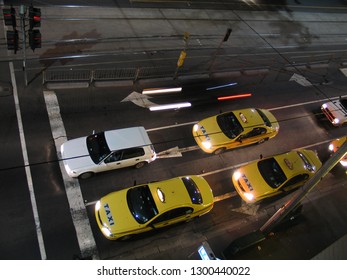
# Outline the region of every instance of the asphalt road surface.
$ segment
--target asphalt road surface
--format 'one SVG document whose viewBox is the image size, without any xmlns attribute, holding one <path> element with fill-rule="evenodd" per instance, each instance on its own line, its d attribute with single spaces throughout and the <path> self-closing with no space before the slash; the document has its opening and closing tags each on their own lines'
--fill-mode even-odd
<svg viewBox="0 0 347 280">
<path fill-rule="evenodd" d="M 203 24 L 197 25 L 196 15 L 185 20 L 166 18 L 165 22 L 180 28 L 175 35 L 182 34 L 182 24 L 191 23 L 198 36 L 193 40 L 197 47 L 200 43 L 203 48 L 192 48 L 192 58 L 179 73 L 187 75 L 185 79 L 142 79 L 130 84 L 121 82 L 101 87 L 70 88 L 66 85 L 53 89 L 42 84 L 42 70 L 90 69 L 121 66 L 117 61 L 121 59 L 127 67 L 159 66 L 166 61 L 170 67 L 176 61 L 182 45 L 173 47 L 164 40 L 159 43 L 158 50 L 163 49 L 158 58 L 147 54 L 158 42 L 135 37 L 113 53 L 111 44 L 107 42 L 98 43 L 89 48 L 76 48 L 70 45 L 63 51 L 57 43 L 52 52 L 50 44 L 28 55 L 28 85 L 26 85 L 21 59 L 2 48 L 0 121 L 2 130 L 0 140 L 1 220 L 5 226 L 0 234 L 0 252 L 3 259 L 72 259 L 80 257 L 106 259 L 188 259 L 193 257 L 202 242 L 207 241 L 217 256 L 236 238 L 258 229 L 287 200 L 285 196 L 267 201 L 256 206 L 245 205 L 237 195 L 231 181 L 231 174 L 235 167 L 255 159 L 302 147 L 316 150 L 323 163 L 329 156 L 327 146 L 332 139 L 346 135 L 347 127 L 332 127 L 320 112 L 320 105 L 327 99 L 346 95 L 346 77 L 341 70 L 346 64 L 343 36 L 347 30 L 337 24 L 341 15 L 336 13 L 336 20 L 329 20 L 330 35 L 316 25 L 325 20 L 322 13 L 310 23 L 301 13 L 293 16 L 304 33 L 297 33 L 284 24 L 280 32 L 268 19 L 264 22 L 264 14 L 258 14 L 261 23 L 251 25 L 250 15 L 245 12 L 240 20 L 235 13 L 232 20 L 238 31 L 237 44 L 220 49 L 216 59 L 212 57 L 221 38 L 207 36 L 214 30 L 203 30 Z M 104 238 L 96 225 L 93 208 L 97 199 L 110 192 L 141 183 L 190 174 L 199 174 L 205 177 L 212 187 L 216 202 L 213 211 L 197 220 L 139 236 L 128 242 L 111 242 Z M 242 259 L 310 259 L 347 232 L 344 202 L 346 195 L 346 172 L 337 167 L 323 179 L 304 201 L 302 218 L 298 224 L 274 233 L 268 242 L 237 258 Z M 162 158 L 139 170 L 129 168 L 99 174 L 87 180 L 76 180 L 70 186 L 58 160 L 56 144 L 62 139 L 72 139 L 99 131 L 139 125 L 145 126 L 158 153 L 176 147 L 182 151 L 182 156 Z M 280 133 L 266 143 L 238 149 L 218 155 L 207 155 L 197 148 L 191 133 L 192 125 L 203 118 L 230 110 L 250 107 L 270 109 L 280 122 Z M 151 96 L 150 101 L 159 104 L 187 101 L 192 103 L 191 108 L 153 112 L 130 101 L 123 102 L 134 90 L 140 93 L 146 88 L 169 87 L 182 85 L 182 93 Z M 51 43 L 55 37 L 76 39 L 88 33 L 88 26 L 94 22 L 88 20 L 66 31 L 58 25 L 55 35 L 48 20 L 42 30 Z M 223 75 L 208 78 L 189 74 L 204 73 L 212 61 L 217 72 L 223 70 Z M 241 93 L 251 93 L 251 97 L 218 102 L 217 97 L 233 95 Z M 223 34 L 228 26 L 227 19 L 215 21 L 213 26 Z M 311 86 L 305 86 L 291 79 L 296 72 L 311 82 Z M 132 24 L 139 19 L 131 18 L 123 28 L 138 31 Z M 214 89 L 210 88 L 232 83 L 236 85 Z M 55 98 L 57 103 L 48 102 L 47 96 Z M 144 37 L 160 31 L 156 26 L 156 32 L 148 31 Z M 107 30 L 99 36 L 107 39 Z M 183 41 L 174 37 L 174 42 Z M 71 57 L 77 53 L 82 57 Z M 240 76 L 234 74 L 241 69 Z M 55 11 L 47 9 L 52 15 Z"/>
</svg>

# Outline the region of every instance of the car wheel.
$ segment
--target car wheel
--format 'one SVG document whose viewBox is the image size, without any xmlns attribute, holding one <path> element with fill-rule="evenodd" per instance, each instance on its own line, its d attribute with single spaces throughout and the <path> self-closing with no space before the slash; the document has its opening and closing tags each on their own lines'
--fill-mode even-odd
<svg viewBox="0 0 347 280">
<path fill-rule="evenodd" d="M 135 168 L 138 169 L 143 167 L 148 164 L 148 163 L 144 161 L 145 162 L 140 162 L 135 165 Z"/>
<path fill-rule="evenodd" d="M 264 142 L 269 140 L 269 138 L 265 138 L 261 139 L 256 143 L 260 144 L 264 143 Z"/>
<path fill-rule="evenodd" d="M 216 155 L 218 155 L 222 153 L 227 149 L 224 148 L 220 148 L 214 151 L 215 156 Z"/>
<path fill-rule="evenodd" d="M 118 240 L 121 241 L 126 241 L 132 238 L 133 235 L 126 235 L 124 236 L 119 238 Z"/>
<path fill-rule="evenodd" d="M 80 174 L 78 178 L 83 179 L 87 179 L 93 176 L 95 174 L 92 172 L 84 172 L 86 173 L 82 173 L 81 176 Z"/>
</svg>

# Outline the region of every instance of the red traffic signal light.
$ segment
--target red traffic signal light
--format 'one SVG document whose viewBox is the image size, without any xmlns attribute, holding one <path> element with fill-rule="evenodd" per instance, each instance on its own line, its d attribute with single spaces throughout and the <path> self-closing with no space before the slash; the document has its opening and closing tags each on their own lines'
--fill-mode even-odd
<svg viewBox="0 0 347 280">
<path fill-rule="evenodd" d="M 41 48 L 41 34 L 39 30 L 29 30 L 29 44 L 30 46 L 33 51 L 37 48 Z"/>
<path fill-rule="evenodd" d="M 16 53 L 18 49 L 18 42 L 19 44 L 18 35 L 18 31 L 16 30 L 14 31 L 7 31 L 6 36 L 7 34 L 7 49 L 10 50 L 14 50 L 14 53 Z"/>
<path fill-rule="evenodd" d="M 29 23 L 30 29 L 33 29 L 35 27 L 40 27 L 41 25 L 41 9 L 30 6 L 29 9 Z"/>
<path fill-rule="evenodd" d="M 16 13 L 15 9 L 13 7 L 9 8 L 3 9 L 3 16 L 5 24 L 5 26 L 13 26 L 11 27 L 16 28 L 16 17 L 15 13 Z"/>
</svg>

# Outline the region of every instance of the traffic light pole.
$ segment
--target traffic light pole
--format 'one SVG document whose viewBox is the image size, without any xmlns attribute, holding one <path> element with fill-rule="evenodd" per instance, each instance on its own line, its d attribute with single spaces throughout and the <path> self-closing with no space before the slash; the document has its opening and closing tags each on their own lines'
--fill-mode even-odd
<svg viewBox="0 0 347 280">
<path fill-rule="evenodd" d="M 25 26 L 25 22 L 26 6 L 22 5 L 20 7 L 20 11 L 19 11 L 21 19 L 20 21 L 21 23 L 21 28 L 23 39 L 23 67 L 25 84 L 26 87 L 28 83 L 27 79 L 26 62 L 26 35 Z"/>
<path fill-rule="evenodd" d="M 228 28 L 225 35 L 221 41 L 220 42 L 217 48 L 212 57 L 211 62 L 208 68 L 209 74 L 211 73 L 218 53 L 221 47 L 224 42 L 228 41 L 229 38 L 232 31 L 232 29 L 230 28 Z"/>
</svg>

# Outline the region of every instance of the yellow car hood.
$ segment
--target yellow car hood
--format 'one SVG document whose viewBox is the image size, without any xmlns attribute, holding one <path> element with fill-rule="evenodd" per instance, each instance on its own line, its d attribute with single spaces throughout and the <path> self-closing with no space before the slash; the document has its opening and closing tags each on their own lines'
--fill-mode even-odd
<svg viewBox="0 0 347 280">
<path fill-rule="evenodd" d="M 217 122 L 217 116 L 213 116 L 200 121 L 198 124 L 197 137 L 199 137 L 201 141 L 210 141 L 211 145 L 213 146 L 222 144 L 226 142 L 230 142 L 230 140 L 221 130 Z"/>
<path fill-rule="evenodd" d="M 271 187 L 264 179 L 259 170 L 258 165 L 259 160 L 249 164 L 245 167 L 239 169 L 242 175 L 240 179 L 246 183 L 242 185 L 246 192 L 250 192 L 256 197 L 261 197 L 266 195 L 277 191 L 277 189 Z M 290 178 L 298 174 L 307 173 L 305 169 L 305 165 L 303 161 L 297 153 L 297 151 L 292 151 L 287 153 L 279 155 L 274 156 L 274 157 L 284 173 L 287 178 Z M 316 171 L 323 165 L 317 156 L 314 151 L 308 150 L 298 150 L 308 159 L 310 163 L 316 167 Z"/>
<path fill-rule="evenodd" d="M 100 201 L 100 208 L 99 213 L 100 219 L 102 224 L 110 229 L 112 233 L 122 232 L 137 229 L 142 226 L 134 219 L 131 213 L 128 206 L 126 196 L 128 189 L 124 190 L 113 192 L 103 197 Z"/>
</svg>

